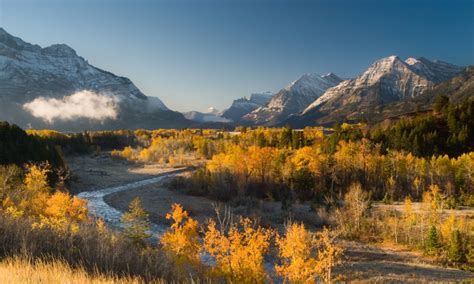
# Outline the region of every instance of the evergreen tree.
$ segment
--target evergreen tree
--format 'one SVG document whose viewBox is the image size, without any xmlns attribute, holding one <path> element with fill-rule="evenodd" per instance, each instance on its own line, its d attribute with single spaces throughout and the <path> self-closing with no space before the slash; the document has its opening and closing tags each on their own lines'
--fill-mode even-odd
<svg viewBox="0 0 474 284">
<path fill-rule="evenodd" d="M 454 230 L 451 235 L 450 246 L 449 245 L 448 257 L 450 261 L 457 263 L 461 263 L 465 261 L 466 259 L 466 254 L 464 248 L 462 236 L 459 230 Z"/>
<path fill-rule="evenodd" d="M 435 226 L 433 224 L 430 229 L 428 233 L 428 236 L 425 245 L 425 251 L 429 254 L 436 254 L 440 246 L 439 242 L 439 238 L 437 230 Z"/>
<path fill-rule="evenodd" d="M 148 214 L 142 207 L 140 199 L 137 197 L 130 203 L 128 212 L 124 213 L 121 219 L 124 226 L 124 231 L 125 235 L 129 238 L 135 243 L 139 245 L 144 245 L 144 240 L 152 236 L 146 231 L 149 231 L 151 226 L 148 218 Z"/>
</svg>

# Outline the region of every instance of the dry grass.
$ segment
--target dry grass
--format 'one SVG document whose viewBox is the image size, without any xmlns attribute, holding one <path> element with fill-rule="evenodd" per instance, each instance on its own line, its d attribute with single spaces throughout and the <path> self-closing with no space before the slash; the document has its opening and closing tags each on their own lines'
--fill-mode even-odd
<svg viewBox="0 0 474 284">
<path fill-rule="evenodd" d="M 20 256 L 35 260 L 54 261 L 59 259 L 73 267 L 78 267 L 90 273 L 98 272 L 104 275 L 114 275 L 136 277 L 149 281 L 160 279 L 180 279 L 180 275 L 173 275 L 169 262 L 159 248 L 149 246 L 145 248 L 134 246 L 130 241 L 120 234 L 104 229 L 99 229 L 92 224 L 84 224 L 78 233 L 60 233 L 47 229 L 31 229 L 31 224 L 25 220 L 18 220 L 0 216 L 0 259 Z"/>
<path fill-rule="evenodd" d="M 108 276 L 98 273 L 88 273 L 84 268 L 73 268 L 66 263 L 67 262 L 57 260 L 49 262 L 42 260 L 33 261 L 25 258 L 15 257 L 11 257 L 0 262 L 0 283 L 12 284 L 39 283 L 88 283 L 92 284 L 99 283 L 141 283 L 145 282 L 141 278 L 135 277 L 124 277 Z M 154 283 L 166 283 L 163 281 L 154 281 Z"/>
</svg>

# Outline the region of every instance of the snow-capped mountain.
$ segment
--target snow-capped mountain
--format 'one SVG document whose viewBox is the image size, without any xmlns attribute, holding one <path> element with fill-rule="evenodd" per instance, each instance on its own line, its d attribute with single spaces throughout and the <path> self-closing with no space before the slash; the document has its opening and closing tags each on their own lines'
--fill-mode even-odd
<svg viewBox="0 0 474 284">
<path fill-rule="evenodd" d="M 90 65 L 85 59 L 77 55 L 74 49 L 64 44 L 56 44 L 44 48 L 26 42 L 8 33 L 0 27 L 0 120 L 6 120 L 24 127 L 44 127 L 65 130 L 74 130 L 129 127 L 133 128 L 142 127 L 172 127 L 187 123 L 181 114 L 170 111 L 158 97 L 147 97 L 127 78 L 118 76 Z"/>
<path fill-rule="evenodd" d="M 219 115 L 220 111 L 214 108 L 215 107 L 210 107 L 206 113 L 195 111 L 184 112 L 183 114 L 185 118 L 193 121 L 206 123 L 204 122 L 209 122 L 226 123 L 231 122 L 231 120 L 226 118 Z"/>
<path fill-rule="evenodd" d="M 460 72 L 463 68 L 439 61 L 430 61 L 424 58 L 415 59 L 409 57 L 405 62 L 396 56 L 390 56 L 376 61 L 363 73 L 355 79 L 347 80 L 336 86 L 329 89 L 306 108 L 300 117 L 291 117 L 290 122 L 300 121 L 304 124 L 327 123 L 348 119 L 354 119 L 368 116 L 372 113 L 380 111 L 380 108 L 392 102 L 408 100 L 417 96 L 433 88 L 435 84 L 453 77 Z"/>
<path fill-rule="evenodd" d="M 409 65 L 411 70 L 435 83 L 440 83 L 446 81 L 450 79 L 460 72 L 461 72 L 462 68 L 442 61 L 437 60 L 431 61 L 423 57 L 417 58 L 410 57 L 404 61 Z"/>
<path fill-rule="evenodd" d="M 270 100 L 274 94 L 268 91 L 261 93 L 255 93 L 251 94 L 250 98 L 245 97 L 233 101 L 232 105 L 227 109 L 222 112 L 221 116 L 225 118 L 229 119 L 235 122 L 239 122 L 242 118 L 242 117 L 270 101 Z"/>
<path fill-rule="evenodd" d="M 305 109 L 309 104 L 319 97 L 329 88 L 336 86 L 343 80 L 331 72 L 329 74 L 322 76 L 315 74 L 306 74 L 291 83 L 286 87 L 278 92 L 269 102 L 244 116 L 243 120 L 253 124 L 266 125 L 274 125 L 283 121 L 289 117 L 290 115 L 299 113 Z"/>
</svg>

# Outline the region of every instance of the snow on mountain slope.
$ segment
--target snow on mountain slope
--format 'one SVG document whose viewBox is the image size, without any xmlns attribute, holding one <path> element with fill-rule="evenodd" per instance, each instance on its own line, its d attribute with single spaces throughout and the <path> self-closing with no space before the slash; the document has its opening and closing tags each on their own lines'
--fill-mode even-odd
<svg viewBox="0 0 474 284">
<path fill-rule="evenodd" d="M 42 112 L 31 112 L 24 106 L 35 101 L 41 100 L 43 106 L 55 107 L 50 103 L 78 103 L 81 108 L 88 109 L 84 101 L 80 101 L 68 99 L 77 93 L 88 92 L 93 96 L 113 98 L 113 101 L 117 103 L 117 115 L 114 122 L 112 117 L 108 118 L 106 122 L 111 122 L 110 127 L 134 126 L 129 124 L 127 120 L 133 120 L 137 127 L 149 125 L 157 121 L 164 125 L 165 120 L 159 116 L 163 111 L 170 111 L 158 97 L 146 97 L 128 78 L 118 76 L 90 65 L 85 59 L 77 55 L 72 48 L 64 44 L 56 44 L 44 48 L 26 42 L 7 33 L 4 29 L 0 28 L 0 102 L 0 120 L 7 120 L 25 127 L 29 126 L 55 128 L 56 124 L 63 129 L 92 129 L 108 127 L 103 121 L 95 121 L 94 116 L 82 116 L 78 112 L 73 116 L 59 116 L 53 121 L 34 115 Z M 167 119 L 174 116 L 178 125 L 186 120 L 178 113 L 173 114 L 167 114 Z M 145 112 L 149 121 L 141 124 L 138 116 Z M 71 109 L 75 105 L 69 105 L 63 109 Z M 106 100 L 89 100 L 90 102 L 105 101 Z M 101 105 L 95 105 L 96 109 L 101 109 Z M 72 117 L 65 120 L 64 117 Z"/>
<path fill-rule="evenodd" d="M 435 83 L 440 83 L 446 81 L 450 79 L 463 70 L 463 68 L 458 66 L 453 65 L 442 61 L 437 60 L 431 61 L 423 57 L 417 58 L 410 57 L 404 61 L 409 65 L 411 70 Z"/>
<path fill-rule="evenodd" d="M 305 124 L 315 124 L 317 119 L 320 123 L 329 123 L 335 121 L 369 115 L 385 105 L 394 102 L 412 99 L 431 89 L 439 82 L 451 78 L 460 72 L 462 68 L 440 61 L 430 61 L 424 58 L 415 59 L 409 57 L 405 62 L 396 56 L 390 56 L 376 61 L 363 73 L 355 79 L 347 80 L 336 86 L 329 89 L 307 107 L 299 118 L 295 117 L 293 121 L 301 121 Z"/>
<path fill-rule="evenodd" d="M 306 108 L 313 101 L 324 93 L 328 88 L 333 87 L 340 83 L 343 80 L 332 73 L 322 76 L 315 74 L 306 74 L 291 83 L 286 87 L 280 91 L 267 103 L 248 114 L 242 118 L 246 121 L 255 124 L 272 125 L 276 124 L 284 120 L 293 114 L 297 114 Z"/>
<path fill-rule="evenodd" d="M 200 122 L 215 122 L 226 123 L 231 122 L 231 120 L 226 118 L 219 115 L 218 116 L 219 112 L 216 108 L 210 107 L 207 113 L 206 113 L 195 111 L 184 112 L 183 114 L 185 118 L 193 121 Z"/>
<path fill-rule="evenodd" d="M 229 108 L 222 112 L 221 116 L 231 120 L 235 122 L 239 122 L 242 118 L 242 117 L 266 103 L 271 99 L 274 94 L 268 91 L 261 93 L 255 93 L 251 94 L 250 98 L 246 98 L 246 97 L 234 100 L 232 104 Z"/>
</svg>

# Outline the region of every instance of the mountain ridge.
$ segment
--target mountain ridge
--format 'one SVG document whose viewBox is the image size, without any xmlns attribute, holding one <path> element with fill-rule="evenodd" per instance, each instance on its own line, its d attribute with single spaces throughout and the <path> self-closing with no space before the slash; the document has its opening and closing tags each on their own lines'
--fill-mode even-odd
<svg viewBox="0 0 474 284">
<path fill-rule="evenodd" d="M 304 111 L 289 118 L 286 123 L 299 127 L 318 124 L 329 125 L 335 122 L 347 120 L 356 120 L 378 114 L 383 106 L 400 101 L 406 101 L 416 97 L 433 88 L 436 84 L 461 72 L 462 68 L 440 61 L 430 61 L 426 58 L 418 59 L 409 58 L 404 62 L 397 56 L 393 55 L 377 60 L 355 79 L 347 80 L 336 86 L 327 90 L 324 94 L 311 103 Z"/>
<path fill-rule="evenodd" d="M 244 116 L 243 120 L 250 124 L 272 126 L 286 119 L 292 114 L 301 112 L 306 107 L 313 101 L 320 96 L 329 88 L 338 84 L 343 80 L 332 73 L 322 76 L 312 73 L 307 73 L 291 83 L 274 95 L 271 100 L 264 105 L 258 108 Z"/>
</svg>

